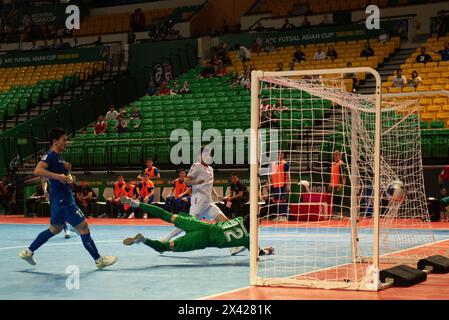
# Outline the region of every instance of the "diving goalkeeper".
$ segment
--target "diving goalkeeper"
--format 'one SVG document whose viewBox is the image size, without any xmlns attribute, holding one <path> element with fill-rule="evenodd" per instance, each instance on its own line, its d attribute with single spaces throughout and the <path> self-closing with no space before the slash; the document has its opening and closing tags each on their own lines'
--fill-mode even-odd
<svg viewBox="0 0 449 320">
<path fill-rule="evenodd" d="M 123 241 L 123 245 L 132 245 L 138 243 L 143 243 L 160 253 L 167 251 L 180 252 L 184 252 L 204 249 L 209 247 L 224 248 L 238 247 L 242 246 L 249 249 L 249 219 L 244 219 L 240 217 L 226 221 L 220 221 L 214 224 L 210 224 L 192 216 L 183 216 L 170 213 L 156 206 L 143 203 L 127 197 L 121 197 L 121 203 L 130 205 L 132 207 L 139 208 L 147 212 L 152 216 L 173 224 L 186 232 L 184 236 L 166 242 L 146 238 L 140 233 L 133 237 L 127 238 Z M 259 255 L 269 255 L 274 253 L 274 249 L 271 247 L 259 250 Z"/>
</svg>

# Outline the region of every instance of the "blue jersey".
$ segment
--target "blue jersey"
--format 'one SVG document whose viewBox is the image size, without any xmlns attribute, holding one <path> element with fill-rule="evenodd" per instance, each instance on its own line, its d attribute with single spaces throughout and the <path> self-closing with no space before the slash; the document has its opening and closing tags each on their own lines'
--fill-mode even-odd
<svg viewBox="0 0 449 320">
<path fill-rule="evenodd" d="M 63 202 L 67 205 L 70 204 L 75 203 L 70 184 L 64 184 L 57 180 L 49 179 L 49 198 L 51 206 L 57 205 Z M 68 175 L 68 170 L 64 167 L 65 162 L 61 155 L 51 150 L 46 153 L 40 160 L 48 164 L 47 171 L 57 174 L 63 174 Z"/>
</svg>

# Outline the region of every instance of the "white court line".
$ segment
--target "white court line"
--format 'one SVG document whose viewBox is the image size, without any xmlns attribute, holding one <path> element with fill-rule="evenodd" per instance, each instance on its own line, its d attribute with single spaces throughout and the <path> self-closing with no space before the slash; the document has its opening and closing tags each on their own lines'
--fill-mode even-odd
<svg viewBox="0 0 449 320">
<path fill-rule="evenodd" d="M 245 286 L 247 287 L 243 287 L 235 289 L 228 291 L 215 294 L 203 297 L 201 297 L 194 300 L 205 300 L 210 299 L 223 295 L 229 294 L 243 290 L 249 288 L 253 287 L 251 286 Z"/>
<path fill-rule="evenodd" d="M 52 246 L 57 246 L 74 245 L 78 245 L 82 242 L 81 241 L 79 242 L 69 242 L 63 243 L 45 244 L 45 247 Z M 26 248 L 28 246 L 26 245 L 22 245 L 24 246 L 5 247 L 0 248 L 0 250 L 20 249 Z M 98 240 L 100 241 L 95 241 L 95 243 L 109 243 L 122 242 L 122 240 Z"/>
</svg>

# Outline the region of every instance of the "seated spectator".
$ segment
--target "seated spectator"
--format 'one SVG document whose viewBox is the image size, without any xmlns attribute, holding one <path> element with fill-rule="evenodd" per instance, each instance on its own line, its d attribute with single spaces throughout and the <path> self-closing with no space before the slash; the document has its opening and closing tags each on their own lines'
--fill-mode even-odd
<svg viewBox="0 0 449 320">
<path fill-rule="evenodd" d="M 432 61 L 432 57 L 427 53 L 426 52 L 426 47 L 422 47 L 421 49 L 421 53 L 418 55 L 417 56 L 415 61 L 418 63 L 426 63 Z"/>
<path fill-rule="evenodd" d="M 301 46 L 297 46 L 296 49 L 295 54 L 294 52 L 292 61 L 295 62 L 301 62 L 306 61 L 305 57 L 305 53 L 301 50 Z"/>
<path fill-rule="evenodd" d="M 441 50 L 435 50 L 430 47 L 431 50 L 435 53 L 436 53 L 440 54 L 441 58 L 441 61 L 449 61 L 449 42 L 445 42 L 444 44 L 444 48 Z"/>
<path fill-rule="evenodd" d="M 241 217 L 244 216 L 244 205 L 249 199 L 249 193 L 246 186 L 241 183 L 237 174 L 233 173 L 231 176 L 231 182 L 229 194 L 224 197 L 223 200 L 225 202 L 226 212 L 225 212 L 227 216 L 231 215 L 231 218 Z"/>
<path fill-rule="evenodd" d="M 321 22 L 320 21 L 320 25 L 327 25 L 331 24 L 331 22 L 328 15 L 327 14 L 325 15 L 324 16 Z"/>
<path fill-rule="evenodd" d="M 80 184 L 76 189 L 76 203 L 79 208 L 90 217 L 92 216 L 94 210 L 93 209 L 93 205 L 96 201 L 96 196 L 93 190 L 89 185 L 86 179 L 82 179 L 80 180 Z"/>
<path fill-rule="evenodd" d="M 150 83 L 147 89 L 147 96 L 153 96 L 158 95 L 159 91 L 157 87 L 155 85 L 153 81 L 150 81 Z"/>
<path fill-rule="evenodd" d="M 126 181 L 125 187 L 123 191 L 124 195 L 128 197 L 133 199 L 137 199 L 138 198 L 138 194 L 136 186 L 130 181 Z M 138 211 L 137 208 L 134 208 L 129 205 L 125 204 L 126 205 L 122 205 L 123 218 L 127 218 L 125 217 L 128 216 L 128 219 L 132 219 L 136 218 L 136 215 Z"/>
<path fill-rule="evenodd" d="M 112 217 L 117 217 L 121 218 L 122 216 L 122 207 L 120 201 L 120 197 L 124 194 L 124 190 L 125 184 L 124 178 L 121 174 L 117 178 L 117 180 L 114 184 L 113 189 L 113 197 L 109 198 L 106 199 L 105 212 L 99 217 L 101 218 Z"/>
<path fill-rule="evenodd" d="M 175 81 L 174 80 L 172 88 L 170 89 L 170 93 L 171 95 L 175 95 L 180 93 L 180 89 L 179 88 L 178 83 L 179 82 Z"/>
<path fill-rule="evenodd" d="M 116 120 L 119 114 L 115 109 L 115 108 L 112 104 L 109 108 L 109 110 L 106 114 L 105 119 L 106 121 L 115 120 Z"/>
<path fill-rule="evenodd" d="M 361 52 L 360 57 L 369 57 L 374 56 L 374 51 L 371 47 L 369 42 L 366 42 L 364 48 Z"/>
<path fill-rule="evenodd" d="M 390 40 L 390 36 L 389 35 L 385 29 L 382 29 L 381 33 L 378 37 L 378 41 L 384 44 L 388 41 Z"/>
<path fill-rule="evenodd" d="M 161 84 L 158 95 L 162 96 L 169 95 L 170 93 L 170 88 L 169 90 L 167 81 L 163 81 Z"/>
<path fill-rule="evenodd" d="M 186 171 L 182 169 L 178 171 L 178 177 L 173 183 L 173 187 L 169 195 L 165 200 L 164 209 L 169 212 L 175 213 L 176 214 L 180 212 L 189 212 L 191 190 L 191 186 L 187 185 L 185 180 L 186 176 Z"/>
<path fill-rule="evenodd" d="M 244 64 L 251 59 L 251 54 L 250 50 L 249 50 L 244 46 L 236 45 L 237 51 L 238 49 L 237 55 L 239 60 L 241 60 L 243 64 Z"/>
<path fill-rule="evenodd" d="M 227 73 L 227 69 L 223 64 L 218 58 L 215 67 L 215 75 L 219 77 L 222 77 L 226 75 Z"/>
<path fill-rule="evenodd" d="M 123 116 L 123 115 L 120 114 L 117 118 L 118 123 L 117 124 L 116 128 L 115 128 L 117 133 L 123 133 L 128 132 L 127 123 Z"/>
<path fill-rule="evenodd" d="M 257 40 L 259 39 L 255 39 L 252 44 L 251 47 L 251 52 L 257 54 L 258 56 L 261 50 L 261 45 L 259 41 Z"/>
<path fill-rule="evenodd" d="M 104 121 L 104 117 L 101 115 L 99 115 L 97 121 L 95 125 L 94 132 L 96 135 L 104 133 L 106 133 L 107 129 L 107 123 L 108 122 Z"/>
<path fill-rule="evenodd" d="M 206 65 L 203 69 L 200 74 L 200 78 L 210 78 L 214 76 L 215 76 L 215 70 L 210 61 L 208 61 L 207 63 L 206 61 Z"/>
<path fill-rule="evenodd" d="M 183 87 L 181 88 L 180 93 L 183 94 L 190 94 L 191 92 L 189 85 L 189 81 L 185 80 L 187 81 L 184 81 Z"/>
<path fill-rule="evenodd" d="M 302 25 L 301 23 L 301 27 L 310 27 L 311 25 L 310 21 L 308 20 L 307 16 L 304 16 L 304 19 Z"/>
<path fill-rule="evenodd" d="M 393 80 L 392 83 L 393 87 L 401 88 L 405 87 L 407 83 L 407 79 L 406 78 L 402 73 L 402 69 L 397 69 L 396 72 L 396 76 Z"/>
<path fill-rule="evenodd" d="M 38 212 L 39 206 L 42 202 L 46 201 L 48 196 L 47 187 L 47 183 L 45 179 L 41 178 L 40 179 L 40 183 L 36 186 L 36 190 L 26 201 L 25 205 L 27 210 L 26 211 L 26 216 L 36 216 Z"/>
<path fill-rule="evenodd" d="M 422 79 L 421 78 L 416 70 L 414 70 L 411 75 L 411 77 L 408 81 L 408 87 L 410 87 L 417 88 L 420 83 L 422 83 Z"/>
<path fill-rule="evenodd" d="M 137 8 L 131 15 L 130 18 L 130 27 L 133 33 L 134 32 L 140 32 L 145 31 L 146 22 L 146 18 L 144 13 L 143 13 L 141 8 Z"/>
<path fill-rule="evenodd" d="M 133 119 L 141 119 L 141 115 L 139 110 L 137 106 L 136 106 L 133 111 L 130 118 Z"/>
<path fill-rule="evenodd" d="M 332 45 L 328 47 L 328 50 L 326 54 L 327 58 L 333 61 L 334 60 L 338 58 L 338 55 L 336 51 L 334 46 Z"/>
<path fill-rule="evenodd" d="M 216 57 L 221 60 L 224 64 L 225 65 L 231 65 L 232 63 L 229 58 L 228 54 L 225 48 L 223 43 L 220 43 L 217 48 L 216 53 Z"/>
<path fill-rule="evenodd" d="M 343 73 L 343 78 L 346 79 L 352 79 L 353 82 L 352 87 L 352 92 L 356 92 L 358 89 L 358 81 L 357 77 L 355 73 L 345 73 L 344 75 Z M 352 63 L 350 62 L 347 63 L 347 68 L 352 68 Z"/>
<path fill-rule="evenodd" d="M 137 192 L 139 196 L 139 200 L 144 203 L 149 204 L 153 203 L 154 191 L 154 186 L 153 182 L 149 179 L 149 177 L 148 173 L 144 173 L 142 177 L 142 181 L 138 184 L 137 188 Z M 144 213 L 143 219 L 147 219 L 148 217 L 147 213 Z"/>
<path fill-rule="evenodd" d="M 282 26 L 282 30 L 294 29 L 296 27 L 293 24 L 288 21 L 290 20 L 286 18 L 284 21 L 284 24 Z"/>
<path fill-rule="evenodd" d="M 98 35 L 97 39 L 93 44 L 96 46 L 100 46 L 104 43 L 102 43 L 102 39 L 101 35 Z"/>
<path fill-rule="evenodd" d="M 124 117 L 122 118 L 126 118 L 127 115 L 127 111 L 125 107 L 123 106 L 121 107 L 120 107 L 119 111 L 119 115 L 121 115 Z"/>
<path fill-rule="evenodd" d="M 149 178 L 160 178 L 160 174 L 157 167 L 154 166 L 154 163 L 152 159 L 147 159 L 145 163 L 145 165 L 141 173 L 137 178 L 140 180 L 142 180 L 142 178 L 145 173 L 149 175 Z"/>
<path fill-rule="evenodd" d="M 263 48 L 262 47 L 262 51 L 267 53 L 268 54 L 274 52 L 276 52 L 276 48 L 271 40 L 267 39 L 265 42 L 265 44 Z"/>
<path fill-rule="evenodd" d="M 322 52 L 322 48 L 323 47 L 319 46 L 318 45 L 317 50 L 314 55 L 314 60 L 316 60 L 320 61 L 325 59 L 326 57 L 326 55 L 323 50 Z"/>
<path fill-rule="evenodd" d="M 276 71 L 283 71 L 283 63 L 279 62 L 277 65 Z"/>
</svg>

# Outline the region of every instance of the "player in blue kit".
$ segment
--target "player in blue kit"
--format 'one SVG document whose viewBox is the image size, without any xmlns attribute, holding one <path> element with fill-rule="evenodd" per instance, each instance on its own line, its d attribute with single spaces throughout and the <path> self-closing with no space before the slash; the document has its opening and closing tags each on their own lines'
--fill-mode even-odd
<svg viewBox="0 0 449 320">
<path fill-rule="evenodd" d="M 50 227 L 46 230 L 40 233 L 27 249 L 22 250 L 18 256 L 32 265 L 36 264 L 33 256 L 35 251 L 44 244 L 51 238 L 61 232 L 66 222 L 73 226 L 79 233 L 84 246 L 94 260 L 99 269 L 112 265 L 117 261 L 117 257 L 113 256 L 100 256 L 93 240 L 90 235 L 89 227 L 82 212 L 76 205 L 71 189 L 72 179 L 70 173 L 71 165 L 65 162 L 61 156 L 67 145 L 67 135 L 65 130 L 60 128 L 50 130 L 49 139 L 51 146 L 50 150 L 45 154 L 35 168 L 34 173 L 37 176 L 47 178 L 50 185 L 49 199 L 50 199 L 51 212 Z"/>
</svg>

